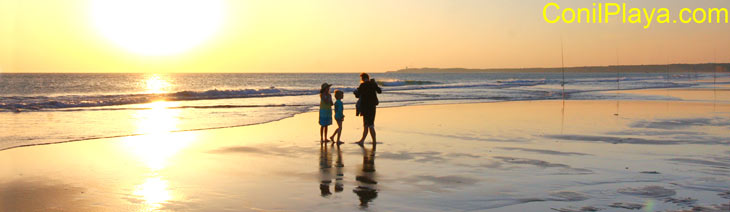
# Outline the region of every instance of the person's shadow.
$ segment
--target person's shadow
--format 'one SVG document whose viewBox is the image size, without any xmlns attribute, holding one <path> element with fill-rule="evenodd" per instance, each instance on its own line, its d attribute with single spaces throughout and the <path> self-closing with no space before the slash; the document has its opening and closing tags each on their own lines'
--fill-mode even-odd
<svg viewBox="0 0 730 212">
<path fill-rule="evenodd" d="M 376 145 L 372 145 L 372 149 L 368 150 L 362 145 L 360 145 L 363 155 L 363 162 L 362 169 L 357 173 L 356 179 L 358 186 L 352 191 L 358 195 L 360 203 L 360 207 L 367 208 L 368 204 L 376 198 L 378 194 L 377 183 L 377 177 L 375 171 L 375 159 Z"/>
</svg>

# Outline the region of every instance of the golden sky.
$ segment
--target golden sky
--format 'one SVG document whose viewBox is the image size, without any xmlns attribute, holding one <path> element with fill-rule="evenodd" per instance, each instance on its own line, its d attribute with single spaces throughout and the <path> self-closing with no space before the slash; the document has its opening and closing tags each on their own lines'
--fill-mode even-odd
<svg viewBox="0 0 730 212">
<path fill-rule="evenodd" d="M 123 8 L 106 5 L 120 10 L 104 11 L 94 4 L 111 4 L 109 0 L 0 0 L 0 72 L 378 72 L 394 70 L 406 67 L 454 67 L 477 68 L 560 67 L 560 38 L 564 41 L 566 66 L 616 65 L 616 51 L 622 64 L 700 63 L 713 61 L 730 62 L 730 24 L 653 24 L 648 30 L 639 25 L 614 23 L 604 24 L 550 24 L 543 21 L 542 8 L 550 1 L 538 0 L 515 1 L 511 0 L 381 0 L 359 1 L 340 0 L 292 1 L 263 1 L 221 0 L 221 9 L 214 12 L 196 7 L 188 8 L 182 17 L 174 12 L 179 5 L 168 0 L 149 0 L 164 2 L 140 12 L 138 7 Z M 194 44 L 182 43 L 191 47 L 160 55 L 153 55 L 128 50 L 130 45 L 152 48 L 157 40 L 133 40 L 121 45 L 113 39 L 128 39 L 132 34 L 152 36 L 163 40 L 180 39 L 204 33 L 205 37 Z M 730 7 L 727 1 L 705 0 L 648 0 L 627 2 L 634 7 L 666 7 L 676 13 L 683 7 Z M 163 29 L 131 30 L 117 26 L 114 21 L 147 20 L 156 24 L 161 18 L 175 24 L 176 37 Z M 563 7 L 591 7 L 592 0 L 555 1 Z M 212 16 L 221 18 L 215 23 L 205 22 Z"/>
</svg>

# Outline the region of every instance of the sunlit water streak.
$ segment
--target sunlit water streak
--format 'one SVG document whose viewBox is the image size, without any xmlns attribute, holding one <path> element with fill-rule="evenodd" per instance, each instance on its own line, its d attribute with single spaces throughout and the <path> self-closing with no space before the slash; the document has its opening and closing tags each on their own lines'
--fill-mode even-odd
<svg viewBox="0 0 730 212">
<path fill-rule="evenodd" d="M 144 134 L 139 136 L 124 137 L 124 145 L 153 171 L 164 168 L 165 162 L 171 157 L 191 143 L 195 138 L 193 134 L 170 133 L 178 130 L 177 125 L 179 122 L 179 110 L 173 109 L 167 109 L 167 107 L 175 106 L 177 103 L 160 101 L 158 102 L 150 103 L 151 110 L 140 110 L 133 116 L 137 126 L 136 134 Z"/>
<path fill-rule="evenodd" d="M 136 133 L 144 135 L 127 137 L 122 140 L 122 144 L 128 152 L 148 167 L 149 177 L 143 183 L 136 186 L 132 194 L 137 198 L 144 200 L 146 207 L 143 211 L 154 211 L 163 207 L 163 205 L 177 196 L 169 189 L 169 183 L 161 172 L 177 153 L 186 147 L 195 140 L 194 134 L 188 133 L 171 133 L 178 130 L 180 110 L 167 108 L 179 106 L 176 102 L 157 101 L 145 105 L 151 109 L 136 111 L 132 116 L 132 120 L 136 125 Z M 170 85 L 156 75 L 147 80 L 147 86 L 150 92 L 160 92 Z"/>
</svg>

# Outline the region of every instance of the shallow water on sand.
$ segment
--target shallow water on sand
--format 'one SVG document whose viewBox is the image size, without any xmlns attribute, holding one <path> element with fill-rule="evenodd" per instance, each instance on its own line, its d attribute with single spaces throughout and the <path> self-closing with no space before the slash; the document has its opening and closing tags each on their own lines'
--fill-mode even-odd
<svg viewBox="0 0 730 212">
<path fill-rule="evenodd" d="M 172 122 L 174 115 L 162 113 L 151 117 L 152 126 L 138 125 L 139 129 L 161 129 L 146 135 L 21 148 L 0 151 L 0 211 L 39 211 L 57 209 L 66 211 L 231 211 L 285 210 L 310 211 L 470 211 L 474 210 L 505 211 L 627 211 L 634 209 L 652 211 L 702 209 L 726 210 L 730 191 L 730 133 L 730 105 L 701 102 L 581 101 L 525 101 L 473 104 L 414 106 L 379 109 L 377 121 L 378 144 L 360 146 L 349 143 L 339 146 L 321 145 L 317 139 L 316 113 L 304 113 L 288 119 L 260 125 L 203 131 L 169 133 L 164 126 Z M 352 143 L 362 130 L 354 111 L 347 111 L 343 139 Z"/>
<path fill-rule="evenodd" d="M 147 114 L 166 113 L 173 114 L 177 121 L 171 131 L 185 131 L 242 126 L 275 121 L 308 111 L 316 111 L 318 103 L 318 88 L 322 82 L 334 83 L 333 89 L 341 89 L 347 94 L 343 100 L 346 109 L 354 108 L 355 98 L 350 93 L 358 84 L 357 74 L 121 74 L 14 74 L 0 73 L 0 124 L 0 150 L 23 146 L 143 134 L 135 127 L 136 123 L 146 121 Z M 708 73 L 700 74 L 680 73 L 673 75 L 662 73 L 623 73 L 619 79 L 614 73 L 573 73 L 565 77 L 565 90 L 560 86 L 563 81 L 560 73 L 533 73 L 512 72 L 508 73 L 430 74 L 377 73 L 373 75 L 383 87 L 379 107 L 393 107 L 411 105 L 467 103 L 561 99 L 565 91 L 565 98 L 572 100 L 650 100 L 697 101 L 693 95 L 675 96 L 635 91 L 634 89 L 663 88 L 714 88 L 730 84 L 729 74 L 721 73 L 716 83 L 710 80 L 715 76 Z M 718 103 L 727 104 L 728 96 L 714 96 Z M 625 92 L 608 92 L 620 87 Z"/>
</svg>

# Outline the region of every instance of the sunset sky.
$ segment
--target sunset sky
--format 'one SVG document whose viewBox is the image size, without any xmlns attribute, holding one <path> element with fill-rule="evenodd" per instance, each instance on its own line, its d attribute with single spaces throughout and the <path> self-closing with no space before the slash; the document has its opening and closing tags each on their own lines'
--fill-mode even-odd
<svg viewBox="0 0 730 212">
<path fill-rule="evenodd" d="M 393 0 L 360 1 L 327 0 L 307 1 L 265 1 L 221 0 L 220 4 L 178 8 L 178 2 L 166 0 L 141 12 L 133 3 L 124 7 L 115 6 L 107 0 L 0 0 L 0 72 L 364 72 L 384 72 L 409 67 L 515 68 L 522 67 L 560 67 L 560 38 L 564 40 L 565 66 L 615 65 L 617 50 L 622 64 L 700 63 L 717 61 L 730 63 L 730 24 L 654 24 L 647 30 L 640 24 L 622 24 L 615 21 L 608 24 L 548 24 L 543 20 L 542 9 L 550 1 L 534 0 L 525 1 L 503 0 Z M 666 7 L 676 13 L 683 7 L 730 7 L 725 0 L 653 0 L 628 2 L 631 7 Z M 146 23 L 170 23 L 172 31 L 146 26 L 138 30 L 114 25 L 127 20 L 142 21 Z M 563 7 L 590 7 L 594 1 L 555 1 Z M 157 41 L 176 41 L 164 49 L 152 48 Z M 201 4 L 214 1 L 196 1 Z"/>
</svg>

